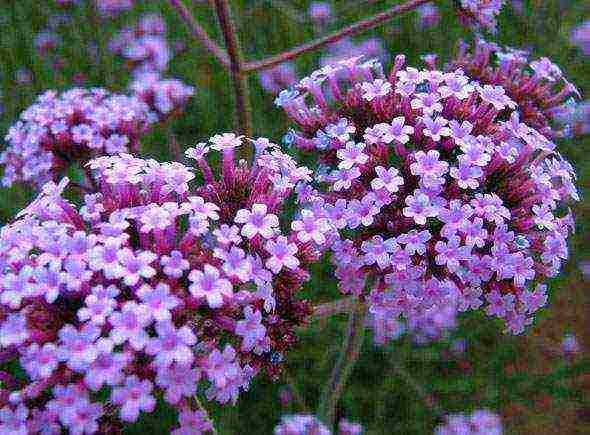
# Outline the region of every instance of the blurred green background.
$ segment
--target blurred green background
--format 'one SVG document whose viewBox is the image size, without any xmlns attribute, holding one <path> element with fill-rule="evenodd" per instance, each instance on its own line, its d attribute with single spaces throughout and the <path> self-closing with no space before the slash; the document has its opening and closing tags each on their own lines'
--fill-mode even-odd
<svg viewBox="0 0 590 435">
<path fill-rule="evenodd" d="M 551 282 L 552 301 L 526 333 L 518 337 L 502 335 L 499 325 L 475 313 L 461 316 L 460 327 L 448 338 L 430 345 L 416 346 L 407 337 L 380 348 L 368 336 L 339 406 L 338 415 L 363 424 L 369 434 L 428 434 L 440 420 L 440 412 L 458 412 L 487 407 L 501 414 L 507 434 L 590 434 L 590 364 L 584 353 L 573 361 L 566 361 L 560 354 L 560 343 L 565 332 L 575 333 L 584 351 L 590 349 L 590 309 L 588 277 L 585 282 L 579 264 L 590 259 L 590 206 L 583 201 L 575 206 L 578 230 L 571 243 L 571 257 L 561 276 Z M 44 0 L 4 0 L 0 6 L 0 75 L 3 112 L 0 117 L 0 136 L 4 135 L 23 109 L 33 102 L 37 94 L 48 89 L 63 90 L 75 86 L 74 78 L 84 77 L 83 86 L 102 86 L 125 93 L 130 73 L 123 60 L 109 52 L 107 42 L 125 26 L 134 25 L 144 12 L 161 12 L 168 25 L 167 36 L 170 42 L 180 42 L 187 48 L 172 59 L 169 75 L 198 88 L 184 115 L 172 121 L 169 128 L 151 132 L 143 142 L 143 155 L 161 159 L 172 159 L 166 140 L 172 130 L 184 148 L 217 132 L 232 130 L 232 93 L 228 75 L 206 51 L 190 37 L 184 24 L 166 1 L 146 0 L 137 2 L 135 8 L 112 19 L 97 20 L 90 0 L 65 8 Z M 235 407 L 208 405 L 220 434 L 270 434 L 282 414 L 314 411 L 342 340 L 347 318 L 343 316 L 315 324 L 301 334 L 301 342 L 288 359 L 285 375 L 275 382 L 259 377 Z M 587 97 L 590 92 L 590 60 L 568 42 L 571 29 L 590 18 L 590 2 L 583 0 L 526 0 L 521 15 L 509 4 L 502 13 L 495 40 L 502 44 L 530 49 L 535 57 L 546 56 L 556 62 Z M 246 58 L 250 60 L 263 58 L 321 35 L 307 17 L 309 1 L 277 0 L 233 0 L 232 4 Z M 354 39 L 380 37 L 390 57 L 405 52 L 409 64 L 417 64 L 424 53 L 437 53 L 444 62 L 453 54 L 458 39 L 473 37 L 456 21 L 450 0 L 433 2 L 440 8 L 441 20 L 433 27 L 422 29 L 415 11 Z M 254 133 L 279 140 L 289 127 L 286 117 L 273 106 L 273 96 L 263 91 L 256 73 L 249 80 L 254 114 Z M 334 19 L 325 30 L 333 30 L 394 5 L 397 1 L 333 0 Z M 561 141 L 561 150 L 576 165 L 583 199 L 588 199 L 590 164 L 588 153 L 590 141 L 587 137 Z M 174 411 L 163 406 L 155 414 L 143 417 L 128 433 L 167 433 L 176 420 Z M 6 222 L 32 198 L 32 192 L 17 187 L 0 191 L 0 222 Z M 335 283 L 327 266 L 319 265 L 306 293 L 315 301 L 328 301 L 335 297 Z M 59 14 L 69 18 L 55 30 L 62 40 L 49 56 L 37 55 L 34 39 Z M 213 11 L 207 2 L 183 1 L 215 40 L 222 41 Z M 323 51 L 302 56 L 295 63 L 300 77 L 316 69 Z M 456 339 L 466 340 L 466 352 L 453 357 L 449 348 Z M 25 71 L 30 71 L 32 82 L 23 84 L 16 79 Z M 294 399 L 283 405 L 278 397 L 288 391 Z M 54 68 L 55 59 L 63 59 L 61 67 Z"/>
</svg>

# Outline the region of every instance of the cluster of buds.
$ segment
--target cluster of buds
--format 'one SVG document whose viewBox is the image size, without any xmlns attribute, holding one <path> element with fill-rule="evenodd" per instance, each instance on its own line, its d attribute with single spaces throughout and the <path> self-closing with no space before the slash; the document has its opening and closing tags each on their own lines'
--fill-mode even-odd
<svg viewBox="0 0 590 435">
<path fill-rule="evenodd" d="M 569 129 L 563 130 L 558 128 L 560 122 L 572 107 L 572 98 L 580 96 L 575 86 L 567 81 L 559 67 L 545 57 L 531 61 L 526 51 L 501 46 L 478 38 L 472 48 L 467 43 L 461 43 L 457 54 L 447 67 L 450 72 L 460 68 L 472 79 L 483 85 L 500 86 L 504 88 L 507 94 L 518 106 L 518 110 L 523 121 L 544 135 L 553 138 L 567 135 Z"/>
<path fill-rule="evenodd" d="M 157 72 L 146 72 L 138 74 L 130 84 L 129 88 L 133 95 L 148 105 L 152 112 L 156 113 L 160 122 L 174 115 L 181 113 L 190 99 L 194 94 L 194 87 L 186 85 L 179 79 L 170 79 L 162 78 Z"/>
<path fill-rule="evenodd" d="M 571 43 L 579 47 L 586 56 L 590 56 L 590 20 L 588 20 L 573 29 L 570 38 Z"/>
<path fill-rule="evenodd" d="M 436 435 L 501 435 L 503 431 L 501 421 L 498 415 L 493 413 L 488 410 L 483 409 L 474 411 L 471 415 L 459 414 L 453 414 L 445 416 L 445 424 L 438 426 L 433 433 Z"/>
<path fill-rule="evenodd" d="M 457 4 L 457 9 L 458 17 L 464 26 L 478 30 L 486 30 L 492 33 L 495 33 L 497 24 L 496 20 L 504 4 L 505 0 L 454 0 Z"/>
<path fill-rule="evenodd" d="M 285 136 L 285 141 L 319 160 L 316 172 L 317 187 L 299 190 L 300 201 L 309 204 L 302 213 L 305 235 L 331 251 L 341 292 L 367 297 L 372 314 L 382 319 L 413 318 L 430 309 L 442 309 L 452 298 L 459 311 L 479 308 L 486 302 L 486 313 L 504 320 L 507 331 L 517 334 L 533 321 L 533 314 L 547 302 L 545 279 L 556 275 L 568 254 L 567 239 L 575 224 L 566 202 L 579 199 L 573 167 L 555 151 L 556 145 L 539 131 L 521 121 L 517 105 L 500 86 L 477 84 L 459 70 L 450 72 L 404 68 L 404 56 L 397 56 L 391 71 L 386 77 L 379 62 L 353 58 L 317 71 L 277 97 L 276 102 L 298 126 Z"/>
<path fill-rule="evenodd" d="M 180 428 L 174 433 L 185 434 L 211 426 L 193 398 L 198 394 L 220 403 L 235 402 L 240 391 L 247 388 L 252 377 L 261 372 L 277 377 L 284 355 L 297 340 L 295 328 L 304 323 L 311 312 L 308 302 L 299 299 L 299 290 L 308 277 L 306 267 L 320 255 L 311 242 L 304 242 L 279 219 L 297 184 L 309 181 L 309 169 L 300 166 L 266 139 L 255 140 L 256 154 L 251 165 L 233 155 L 245 139 L 226 132 L 188 150 L 186 156 L 197 161 L 203 183 L 197 184 L 194 170 L 180 163 L 160 163 L 125 154 L 100 157 L 89 162 L 97 192 L 86 195 L 80 208 L 62 198 L 68 181 L 46 184 L 37 198 L 0 232 L 0 352 L 3 363 L 18 366 L 23 376 L 15 377 L 3 372 L 0 393 L 0 427 L 19 433 L 59 433 L 64 428 L 73 433 L 110 433 L 124 422 L 135 422 L 141 412 L 153 412 L 158 396 L 180 410 Z M 220 150 L 222 170 L 217 178 L 206 160 L 212 150 Z"/>
<path fill-rule="evenodd" d="M 133 8 L 134 4 L 134 0 L 95 0 L 95 4 L 97 9 L 102 16 L 106 16 L 111 17 L 116 16 L 125 11 Z"/>
<path fill-rule="evenodd" d="M 315 416 L 307 414 L 296 414 L 281 417 L 281 421 L 274 431 L 274 435 L 331 435 L 332 431 Z M 344 419 L 339 422 L 337 435 L 361 435 L 363 432 L 363 428 L 360 424 L 348 421 Z"/>
<path fill-rule="evenodd" d="M 154 14 L 148 14 L 143 16 L 136 26 L 127 28 L 122 31 L 110 41 L 109 48 L 115 53 L 124 57 L 130 64 L 132 70 L 137 73 L 146 72 L 163 72 L 167 70 L 172 54 L 165 36 L 166 30 L 166 23 L 160 15 Z"/>
<path fill-rule="evenodd" d="M 285 62 L 260 72 L 260 83 L 263 89 L 267 92 L 276 95 L 283 89 L 292 85 L 297 81 L 295 66 L 293 62 Z"/>
<path fill-rule="evenodd" d="M 60 94 L 54 91 L 48 91 L 38 97 L 35 103 L 22 113 L 18 122 L 10 128 L 6 138 L 8 146 L 0 155 L 0 164 L 4 166 L 2 182 L 3 186 L 10 186 L 15 182 L 23 182 L 39 187 L 48 181 L 57 179 L 68 166 L 75 162 L 87 161 L 94 156 L 138 151 L 140 137 L 147 131 L 155 116 L 146 104 L 136 98 L 118 94 L 111 94 L 103 89 L 87 89 L 75 88 Z"/>
</svg>

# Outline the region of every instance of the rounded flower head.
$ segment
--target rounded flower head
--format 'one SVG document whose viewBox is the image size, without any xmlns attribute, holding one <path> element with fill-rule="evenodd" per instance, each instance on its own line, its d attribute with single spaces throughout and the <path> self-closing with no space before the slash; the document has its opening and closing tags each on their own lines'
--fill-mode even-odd
<svg viewBox="0 0 590 435">
<path fill-rule="evenodd" d="M 377 64 L 353 59 L 332 66 L 339 78 L 325 74 L 325 85 L 311 93 L 298 86 L 299 97 L 282 104 L 297 126 L 290 134 L 294 145 L 318 159 L 316 190 L 305 192 L 306 207 L 292 224 L 299 240 L 311 240 L 331 253 L 341 292 L 357 294 L 369 291 L 370 310 L 380 337 L 398 336 L 400 314 L 407 319 L 409 329 L 426 338 L 440 336 L 440 331 L 455 326 L 455 312 L 484 306 L 488 314 L 504 319 L 508 331 L 519 334 L 533 319 L 533 313 L 546 304 L 546 289 L 542 281 L 557 274 L 568 255 L 567 240 L 573 221 L 566 202 L 578 199 L 573 167 L 556 152 L 552 140 L 517 116 L 518 105 L 501 86 L 476 84 L 460 70 L 449 72 L 403 68 L 404 56 L 398 56 L 387 78 Z M 393 91 L 365 99 L 363 83 L 387 80 Z M 323 131 L 330 139 L 317 141 Z M 322 69 L 311 76 L 324 76 Z"/>
<path fill-rule="evenodd" d="M 313 240 L 302 241 L 283 219 L 282 205 L 290 200 L 297 184 L 309 181 L 309 171 L 278 150 L 269 140 L 265 149 L 259 149 L 252 165 L 234 159 L 234 146 L 221 147 L 222 165 L 220 176 L 216 178 L 203 153 L 195 158 L 205 184 L 196 184 L 196 170 L 178 163 L 160 163 L 123 154 L 96 158 L 88 164 L 97 191 L 85 197 L 81 206 L 66 201 L 62 195 L 69 180 L 46 184 L 37 198 L 0 232 L 0 348 L 29 378 L 11 382 L 11 403 L 0 402 L 14 416 L 14 405 L 34 403 L 22 419 L 35 418 L 46 409 L 59 409 L 56 419 L 66 432 L 91 433 L 125 422 L 136 421 L 142 412 L 153 412 L 156 396 L 182 408 L 180 434 L 198 423 L 185 399 L 200 391 L 219 403 L 234 402 L 256 374 L 264 371 L 276 378 L 281 367 L 279 355 L 284 355 L 296 341 L 295 329 L 311 312 L 308 302 L 298 299 L 298 292 L 308 275 L 305 268 L 320 255 Z M 109 412 L 103 416 L 103 406 L 92 392 L 110 390 Z M 223 141 L 241 146 L 242 137 L 228 134 L 211 139 L 218 145 Z"/>
<path fill-rule="evenodd" d="M 144 72 L 137 75 L 134 80 L 128 87 L 138 99 L 146 103 L 154 113 L 156 113 L 160 120 L 164 120 L 169 117 L 181 112 L 194 94 L 194 88 L 184 84 L 180 79 L 165 79 L 160 77 L 159 73 L 155 72 Z"/>
<path fill-rule="evenodd" d="M 49 91 L 39 96 L 36 102 L 22 113 L 18 122 L 9 129 L 6 139 L 8 146 L 0 155 L 0 163 L 4 170 L 2 181 L 3 186 L 9 186 L 16 182 L 31 184 L 37 187 L 42 186 L 45 182 L 59 178 L 71 163 L 77 161 L 84 163 L 94 156 L 132 151 L 138 150 L 140 137 L 147 131 L 154 116 L 147 105 L 135 97 L 109 93 L 101 88 L 88 89 L 75 88 L 60 94 L 53 91 Z"/>
<path fill-rule="evenodd" d="M 275 426 L 274 435 L 330 435 L 331 431 L 316 417 L 312 415 L 297 414 L 293 415 L 283 416 L 279 425 Z"/>
<path fill-rule="evenodd" d="M 477 30 L 485 30 L 495 34 L 496 30 L 496 20 L 506 0 L 458 0 L 458 13 L 460 21 L 467 27 Z"/>
<path fill-rule="evenodd" d="M 475 410 L 471 415 L 459 414 L 452 414 L 445 416 L 445 423 L 435 428 L 434 435 L 454 435 L 458 434 L 473 435 L 500 435 L 503 433 L 501 421 L 499 416 L 485 409 Z"/>
<path fill-rule="evenodd" d="M 578 90 L 567 80 L 560 68 L 545 57 L 533 61 L 526 51 L 505 47 L 477 38 L 472 47 L 462 42 L 455 57 L 448 66 L 448 70 L 462 69 L 466 75 L 488 89 L 488 95 L 494 89 L 501 87 L 507 96 L 519 106 L 511 114 L 508 120 L 514 129 L 518 130 L 521 121 L 532 127 L 549 139 L 569 134 L 570 125 L 574 123 L 572 109 L 573 98 L 579 97 Z M 504 110 L 500 105 L 499 110 Z"/>
<path fill-rule="evenodd" d="M 169 62 L 172 56 L 172 52 L 166 39 L 166 25 L 164 19 L 159 14 L 145 14 L 135 26 L 124 29 L 109 42 L 109 47 L 111 51 L 124 57 L 133 69 L 135 74 L 139 74 L 147 72 L 163 73 L 167 70 Z"/>
</svg>

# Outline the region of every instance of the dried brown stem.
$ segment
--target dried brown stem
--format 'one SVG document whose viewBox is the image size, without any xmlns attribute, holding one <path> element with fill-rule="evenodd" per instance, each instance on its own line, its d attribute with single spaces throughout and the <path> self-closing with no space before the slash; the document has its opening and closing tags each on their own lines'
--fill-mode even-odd
<svg viewBox="0 0 590 435">
<path fill-rule="evenodd" d="M 195 19 L 191 13 L 181 0 L 169 0 L 169 2 L 173 8 L 177 11 L 187 26 L 192 36 L 202 44 L 227 70 L 230 66 L 230 60 L 227 54 L 216 42 L 211 39 L 205 30 Z"/>
<path fill-rule="evenodd" d="M 237 36 L 237 29 L 231 13 L 231 9 L 228 0 L 215 0 L 214 2 L 219 22 L 224 38 L 230 62 L 230 70 L 235 98 L 237 127 L 240 132 L 247 136 L 252 136 L 252 111 L 250 102 L 246 71 L 241 49 Z"/>
<path fill-rule="evenodd" d="M 301 45 L 292 49 L 259 61 L 248 62 L 245 66 L 247 72 L 257 71 L 268 68 L 297 57 L 305 53 L 313 51 L 340 40 L 345 37 L 354 35 L 373 28 L 404 13 L 411 11 L 424 4 L 431 2 L 433 0 L 411 0 L 403 4 L 395 6 L 368 19 L 362 20 L 326 36 Z"/>
</svg>

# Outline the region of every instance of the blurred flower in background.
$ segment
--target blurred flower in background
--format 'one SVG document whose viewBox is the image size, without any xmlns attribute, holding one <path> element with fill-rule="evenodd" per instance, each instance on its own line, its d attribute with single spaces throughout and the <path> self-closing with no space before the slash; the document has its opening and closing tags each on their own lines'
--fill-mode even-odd
<svg viewBox="0 0 590 435">
<path fill-rule="evenodd" d="M 471 415 L 461 414 L 452 414 L 445 417 L 445 423 L 437 427 L 434 432 L 435 435 L 502 435 L 502 425 L 499 416 L 487 410 L 483 409 L 474 411 Z"/>
<path fill-rule="evenodd" d="M 572 44 L 577 45 L 582 51 L 586 55 L 590 56 L 590 20 L 588 20 L 573 29 L 570 40 L 571 40 Z"/>
</svg>

